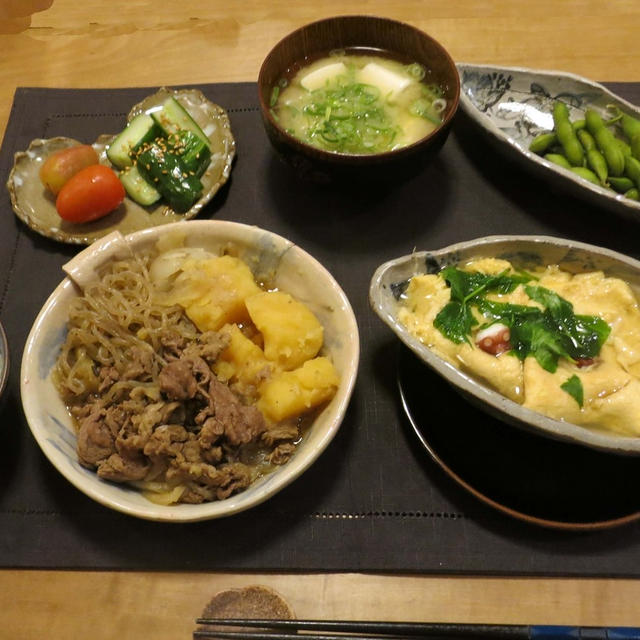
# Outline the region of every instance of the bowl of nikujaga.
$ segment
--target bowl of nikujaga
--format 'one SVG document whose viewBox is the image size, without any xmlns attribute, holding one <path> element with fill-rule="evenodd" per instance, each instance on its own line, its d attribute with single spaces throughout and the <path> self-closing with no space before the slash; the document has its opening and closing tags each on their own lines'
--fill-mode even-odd
<svg viewBox="0 0 640 640">
<path fill-rule="evenodd" d="M 258 88 L 262 119 L 269 138 L 278 155 L 294 168 L 298 176 L 317 182 L 382 179 L 396 180 L 413 175 L 433 158 L 446 140 L 460 98 L 460 84 L 457 70 L 449 54 L 437 40 L 409 24 L 376 16 L 354 15 L 333 17 L 305 25 L 288 35 L 275 45 L 264 60 L 259 73 Z"/>
<path fill-rule="evenodd" d="M 319 457 L 338 431 L 354 388 L 359 356 L 358 330 L 351 305 L 333 276 L 307 252 L 277 234 L 255 227 L 227 221 L 198 220 L 164 225 L 123 236 L 116 232 L 95 242 L 64 266 L 64 279 L 47 300 L 29 334 L 22 361 L 21 390 L 26 419 L 45 456 L 78 489 L 105 506 L 136 517 L 173 522 L 195 521 L 231 515 L 264 502 L 297 478 Z"/>
<path fill-rule="evenodd" d="M 370 286 L 371 307 L 395 335 L 429 367 L 473 403 L 503 421 L 546 437 L 559 439 L 613 453 L 640 455 L 640 373 L 638 357 L 640 318 L 637 302 L 640 291 L 640 261 L 607 249 L 565 239 L 540 236 L 490 236 L 430 251 L 417 251 L 382 264 L 373 275 Z M 489 271 L 473 273 L 484 261 Z"/>
</svg>

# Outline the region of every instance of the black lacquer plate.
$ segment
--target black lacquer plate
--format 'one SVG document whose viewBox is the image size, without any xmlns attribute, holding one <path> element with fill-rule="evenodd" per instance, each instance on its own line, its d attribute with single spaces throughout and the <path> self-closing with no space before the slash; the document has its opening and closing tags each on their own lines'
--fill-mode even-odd
<svg viewBox="0 0 640 640">
<path fill-rule="evenodd" d="M 402 403 L 413 429 L 431 457 L 452 479 L 485 503 L 513 517 L 543 526 L 564 529 L 594 529 L 618 526 L 640 518 L 640 458 L 616 455 L 535 435 L 501 422 L 467 402 L 447 383 L 427 367 L 407 348 L 401 347 L 398 363 L 398 381 Z"/>
</svg>

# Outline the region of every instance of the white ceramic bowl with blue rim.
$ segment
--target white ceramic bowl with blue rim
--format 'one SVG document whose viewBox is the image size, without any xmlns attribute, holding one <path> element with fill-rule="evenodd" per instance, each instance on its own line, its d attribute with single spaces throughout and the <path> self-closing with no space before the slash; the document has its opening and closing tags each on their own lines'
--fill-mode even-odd
<svg viewBox="0 0 640 640">
<path fill-rule="evenodd" d="M 64 267 L 67 275 L 51 295 L 38 315 L 27 339 L 21 366 L 21 392 L 24 411 L 31 430 L 43 453 L 65 478 L 88 496 L 108 507 L 130 515 L 150 520 L 173 522 L 198 521 L 232 515 L 262 503 L 296 479 L 320 456 L 338 431 L 346 411 L 356 379 L 359 359 L 359 338 L 356 320 L 348 299 L 332 275 L 312 256 L 285 238 L 260 228 L 227 221 L 195 220 L 146 229 L 124 237 L 116 232 L 99 240 L 80 253 Z M 76 453 L 76 437 L 73 422 L 51 379 L 51 373 L 66 333 L 67 310 L 70 300 L 79 295 L 83 283 L 94 278 L 94 270 L 117 256 L 152 247 L 161 236 L 178 230 L 185 234 L 187 246 L 198 246 L 215 252 L 232 245 L 257 274 L 271 274 L 273 285 L 289 293 L 309 306 L 324 326 L 324 351 L 332 360 L 340 377 L 340 385 L 334 398 L 317 417 L 291 459 L 272 473 L 259 479 L 244 491 L 223 500 L 201 504 L 158 505 L 148 501 L 136 488 L 101 480 L 96 473 L 79 465 Z"/>
</svg>

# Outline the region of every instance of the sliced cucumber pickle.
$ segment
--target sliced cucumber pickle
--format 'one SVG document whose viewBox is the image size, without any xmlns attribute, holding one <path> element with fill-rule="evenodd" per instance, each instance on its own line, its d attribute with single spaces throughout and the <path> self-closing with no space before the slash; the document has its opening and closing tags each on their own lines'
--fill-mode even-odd
<svg viewBox="0 0 640 640">
<path fill-rule="evenodd" d="M 211 152 L 208 146 L 197 136 L 192 131 L 182 130 L 168 140 L 173 146 L 173 152 L 179 156 L 180 161 L 187 172 L 200 176 L 204 173 L 210 162 L 211 156 Z"/>
<path fill-rule="evenodd" d="M 187 211 L 201 195 L 203 186 L 198 176 L 185 170 L 178 156 L 158 145 L 151 144 L 138 154 L 137 167 L 141 176 L 156 189 L 160 192 L 171 208 L 180 213 Z"/>
<path fill-rule="evenodd" d="M 131 166 L 133 162 L 131 154 L 134 149 L 145 143 L 154 141 L 158 136 L 162 135 L 162 131 L 155 122 L 153 118 L 147 114 L 143 113 L 136 116 L 131 120 L 127 126 L 110 144 L 107 149 L 107 157 L 114 165 L 120 169 Z"/>
<path fill-rule="evenodd" d="M 162 197 L 161 193 L 142 177 L 136 166 L 132 166 L 123 170 L 119 175 L 119 177 L 129 197 L 136 202 L 144 206 L 148 206 L 156 203 Z"/>
<path fill-rule="evenodd" d="M 210 148 L 210 141 L 200 127 L 183 106 L 174 97 L 169 97 L 163 104 L 162 109 L 152 112 L 151 116 L 156 123 L 162 128 L 167 137 L 171 134 L 183 130 L 190 131 L 199 138 Z"/>
</svg>

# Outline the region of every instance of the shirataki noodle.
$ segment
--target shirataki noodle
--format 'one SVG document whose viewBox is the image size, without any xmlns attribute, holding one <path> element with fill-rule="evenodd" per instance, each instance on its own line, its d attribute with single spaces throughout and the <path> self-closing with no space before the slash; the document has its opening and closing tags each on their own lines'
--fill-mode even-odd
<svg viewBox="0 0 640 640">
<path fill-rule="evenodd" d="M 179 306 L 169 307 L 154 303 L 151 284 L 145 258 L 136 258 L 131 260 L 114 262 L 102 279 L 90 285 L 84 292 L 82 297 L 75 298 L 70 305 L 67 337 L 57 362 L 55 373 L 58 387 L 64 398 L 68 400 L 90 393 L 86 371 L 87 359 L 104 366 L 115 366 L 122 375 L 129 363 L 127 355 L 133 347 L 143 349 L 151 354 L 153 365 L 152 378 L 157 378 L 160 367 L 167 363 L 160 352 L 161 336 L 167 331 L 180 332 L 186 339 L 194 340 L 198 332 Z"/>
</svg>

